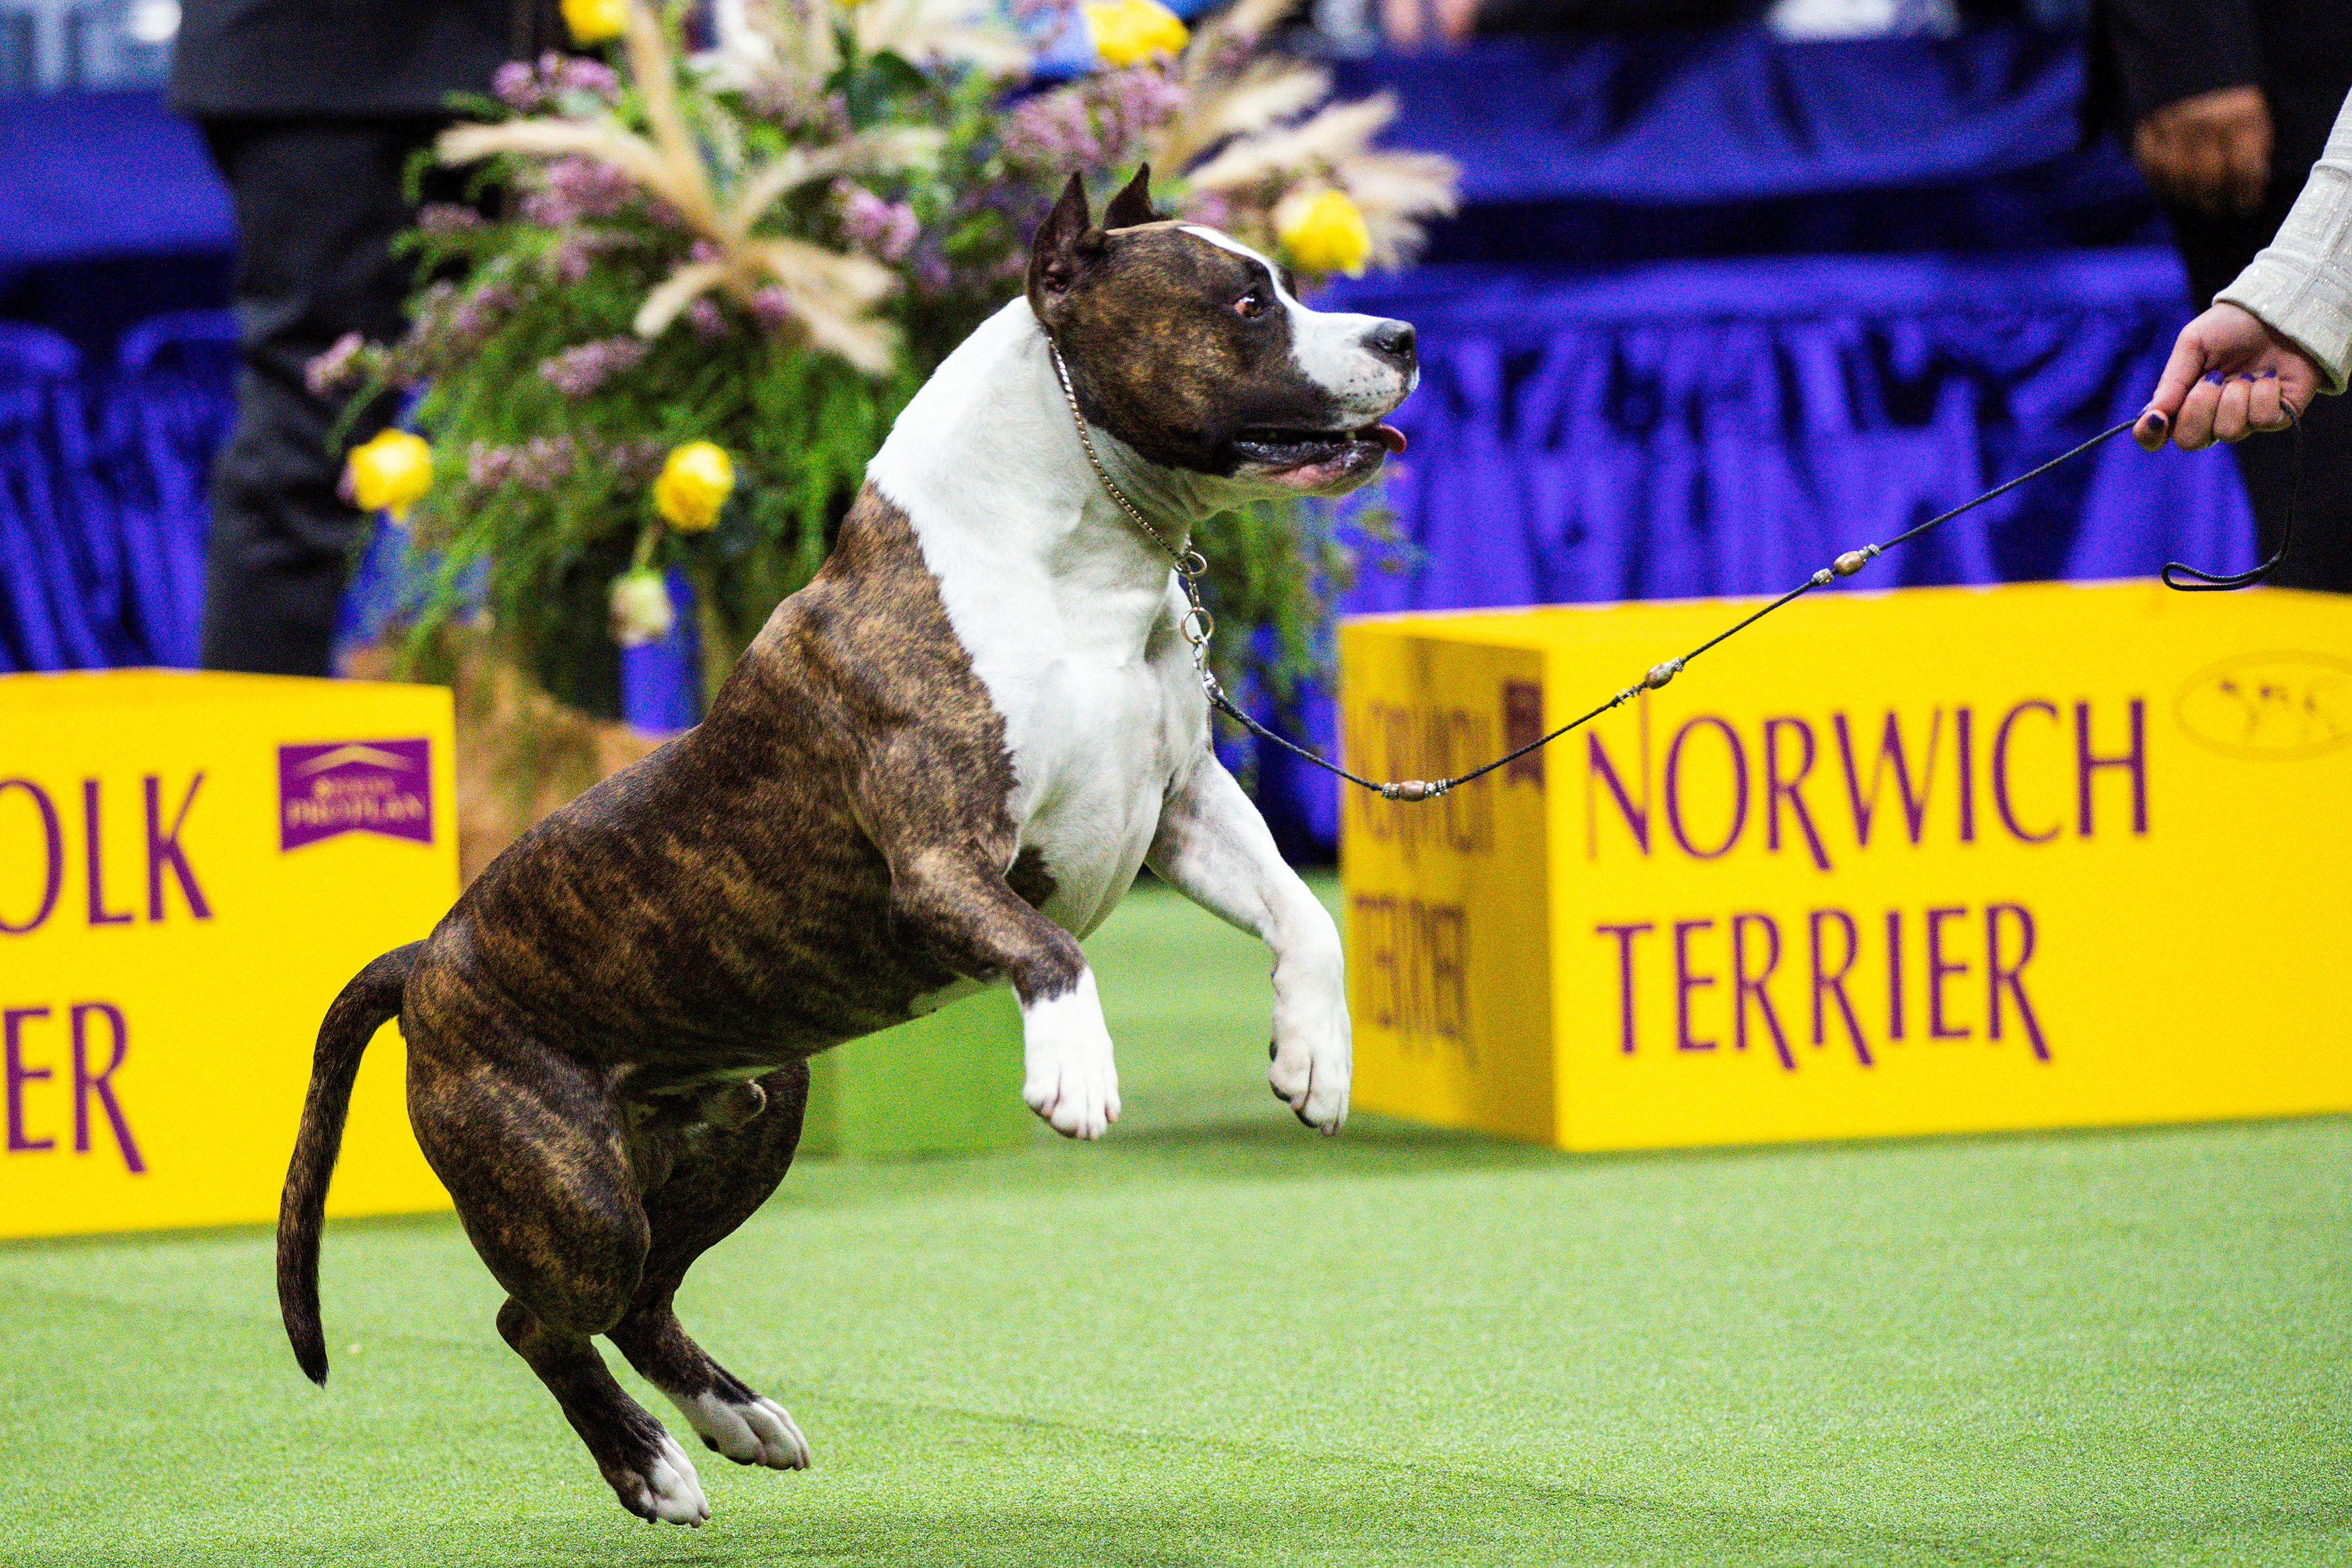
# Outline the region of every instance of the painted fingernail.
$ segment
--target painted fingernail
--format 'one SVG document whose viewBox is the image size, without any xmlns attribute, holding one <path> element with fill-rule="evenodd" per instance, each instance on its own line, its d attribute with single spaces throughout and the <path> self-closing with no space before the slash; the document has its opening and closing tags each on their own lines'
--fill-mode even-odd
<svg viewBox="0 0 2352 1568">
<path fill-rule="evenodd" d="M 2166 429 L 2168 425 L 2168 419 L 2161 410 L 2151 408 L 2144 412 L 2137 423 L 2142 425 L 2151 426 L 2159 431 Z"/>
<path fill-rule="evenodd" d="M 2259 380 L 2275 379 L 2277 372 L 2275 368 L 2265 368 L 2260 374 Z"/>
<path fill-rule="evenodd" d="M 2206 383 L 2219 385 L 2225 382 L 2226 378 L 2223 372 L 2217 371 L 2206 372 L 2202 379 Z"/>
</svg>

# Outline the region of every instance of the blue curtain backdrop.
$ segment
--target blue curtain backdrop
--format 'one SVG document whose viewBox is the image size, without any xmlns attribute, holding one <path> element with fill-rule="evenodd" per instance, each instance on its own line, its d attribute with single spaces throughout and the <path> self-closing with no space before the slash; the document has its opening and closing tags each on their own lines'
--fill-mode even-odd
<svg viewBox="0 0 2352 1568">
<path fill-rule="evenodd" d="M 1346 611 L 1780 591 L 1850 545 L 1889 535 L 2051 456 L 2136 409 L 2189 303 L 2143 190 L 2112 151 L 2082 144 L 2074 113 L 2083 66 L 2075 40 L 2009 26 L 1933 39 L 1791 45 L 1742 27 L 1632 38 L 1488 41 L 1463 54 L 1347 64 L 1341 89 L 1401 92 L 1397 144 L 1450 152 L 1465 164 L 1466 213 L 1436 234 L 1432 267 L 1334 288 L 1331 302 L 1416 323 L 1425 380 L 1397 421 L 1412 440 L 1381 496 L 1407 547 L 1397 571 L 1368 570 L 1341 601 Z M 225 311 L 152 312 L 217 283 L 229 236 L 194 134 L 147 99 L 120 94 L 0 107 L 14 157 L 0 161 L 0 308 L 20 319 L 0 328 L 0 668 L 39 669 L 188 660 L 200 594 L 205 468 L 225 429 L 235 365 Z M 2168 557 L 2231 570 L 2249 563 L 2252 535 L 2232 465 L 2221 455 L 2149 456 L 2118 442 L 1874 568 L 1864 586 L 2147 575 Z M 1290 848 L 1328 847 L 1336 815 L 1331 785 L 1269 747 L 1260 758 L 1262 795 Z M 674 727 L 691 713 L 692 657 L 683 642 L 628 657 L 629 710 L 644 724 Z M 1312 739 L 1332 741 L 1328 704 L 1312 695 L 1291 718 Z M 379 614 L 386 594 L 371 575 L 354 599 L 354 616 Z M 131 206 L 104 209 L 74 192 L 129 190 Z M 1596 701 L 1632 673 L 1594 670 Z M 1769 630 L 1736 655 L 1770 657 Z"/>
</svg>

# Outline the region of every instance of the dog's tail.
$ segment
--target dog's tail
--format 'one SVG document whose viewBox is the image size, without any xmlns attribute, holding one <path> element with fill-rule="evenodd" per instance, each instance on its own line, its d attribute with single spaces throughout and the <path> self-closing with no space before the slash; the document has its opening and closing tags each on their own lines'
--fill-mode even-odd
<svg viewBox="0 0 2352 1568">
<path fill-rule="evenodd" d="M 310 1081 L 282 1197 L 277 1240 L 277 1281 L 282 1318 L 299 1368 L 315 1383 L 324 1385 L 329 1368 L 320 1315 L 318 1269 L 323 1213 L 331 1176 L 339 1152 L 352 1088 L 365 1047 L 379 1028 L 401 1010 L 404 988 L 424 945 L 416 941 L 376 957 L 349 982 L 329 1009 L 318 1036 Z"/>
</svg>

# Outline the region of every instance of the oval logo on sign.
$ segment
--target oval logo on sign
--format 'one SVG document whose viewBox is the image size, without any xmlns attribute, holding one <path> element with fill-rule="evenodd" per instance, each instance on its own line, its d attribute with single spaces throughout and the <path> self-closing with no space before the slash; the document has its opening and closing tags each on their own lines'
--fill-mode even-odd
<svg viewBox="0 0 2352 1568">
<path fill-rule="evenodd" d="M 2303 652 L 2274 652 L 2237 655 L 2204 669 L 2183 685 L 2175 704 L 2180 727 L 2197 742 L 2226 755 L 2245 758 L 2285 760 L 2315 757 L 2352 742 L 2352 662 L 2329 654 Z"/>
</svg>

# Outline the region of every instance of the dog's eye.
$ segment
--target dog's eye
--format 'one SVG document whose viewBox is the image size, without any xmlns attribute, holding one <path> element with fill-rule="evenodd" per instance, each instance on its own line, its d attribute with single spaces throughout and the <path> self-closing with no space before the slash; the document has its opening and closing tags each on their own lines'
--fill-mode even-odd
<svg viewBox="0 0 2352 1568">
<path fill-rule="evenodd" d="M 1269 308 L 1271 301 L 1263 287 L 1254 287 L 1234 302 L 1234 310 L 1245 319 L 1255 319 L 1260 317 Z"/>
</svg>

